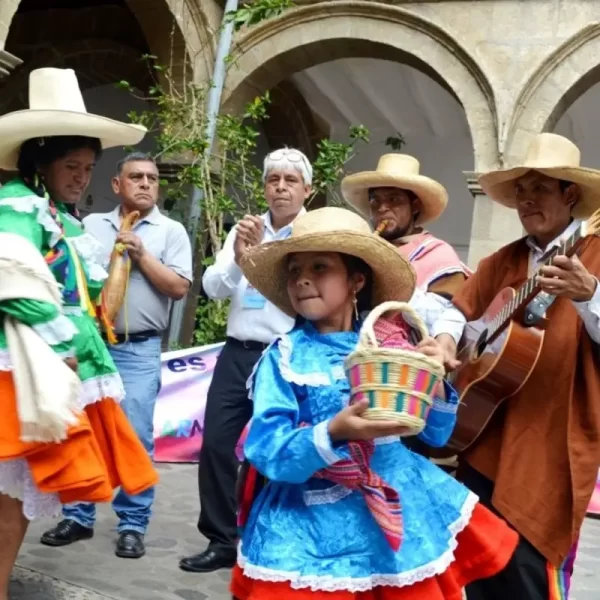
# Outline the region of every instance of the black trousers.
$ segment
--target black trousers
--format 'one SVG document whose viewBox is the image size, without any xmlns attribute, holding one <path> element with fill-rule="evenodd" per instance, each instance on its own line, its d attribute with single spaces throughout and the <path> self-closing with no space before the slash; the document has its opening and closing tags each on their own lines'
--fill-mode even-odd
<svg viewBox="0 0 600 600">
<path fill-rule="evenodd" d="M 256 342 L 244 343 L 228 338 L 216 364 L 207 397 L 204 426 L 204 434 L 199 463 L 199 492 L 201 508 L 198 529 L 209 541 L 209 547 L 215 550 L 236 553 L 237 536 L 236 501 L 235 494 L 239 463 L 235 455 L 235 447 L 244 428 L 252 416 L 252 405 L 245 385 L 265 346 Z"/>
<path fill-rule="evenodd" d="M 521 536 L 516 550 L 506 568 L 498 574 L 490 578 L 474 582 L 466 588 L 467 600 L 548 600 L 550 593 L 548 574 L 548 563 L 544 556 L 525 539 Z M 501 516 L 493 507 L 491 501 L 494 488 L 493 483 L 471 467 L 463 463 L 459 468 L 458 477 L 466 486 L 479 496 L 481 503 L 497 515 Z M 572 575 L 572 565 L 570 569 Z"/>
</svg>

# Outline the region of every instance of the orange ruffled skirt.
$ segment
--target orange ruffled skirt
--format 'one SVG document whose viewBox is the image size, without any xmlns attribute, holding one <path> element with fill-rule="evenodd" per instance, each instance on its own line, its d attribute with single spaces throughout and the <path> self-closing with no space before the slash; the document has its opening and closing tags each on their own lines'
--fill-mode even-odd
<svg viewBox="0 0 600 600">
<path fill-rule="evenodd" d="M 79 423 L 69 429 L 68 438 L 60 443 L 33 443 L 20 441 L 20 430 L 14 386 L 11 372 L 0 372 L 0 404 L 2 411 L 0 422 L 0 460 L 26 459 L 35 486 L 43 493 L 57 494 L 63 504 L 78 502 L 108 502 L 112 500 L 114 488 L 121 487 L 129 494 L 137 494 L 155 485 L 158 481 L 158 475 L 151 461 L 120 406 L 110 398 L 88 405 L 79 416 Z"/>
<path fill-rule="evenodd" d="M 480 504 L 477 503 L 468 526 L 456 537 L 457 545 L 454 560 L 444 573 L 410 586 L 400 587 L 383 586 L 362 592 L 340 591 L 330 592 L 307 589 L 292 589 L 288 583 L 277 583 L 249 579 L 238 565 L 234 568 L 230 592 L 239 600 L 462 600 L 464 587 L 472 581 L 492 576 L 504 569 L 515 550 L 518 542 L 518 534 L 505 523 Z"/>
</svg>

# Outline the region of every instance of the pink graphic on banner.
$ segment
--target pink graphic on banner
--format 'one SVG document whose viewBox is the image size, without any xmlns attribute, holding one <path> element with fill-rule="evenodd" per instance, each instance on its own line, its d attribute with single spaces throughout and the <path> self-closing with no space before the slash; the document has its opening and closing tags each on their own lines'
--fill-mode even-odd
<svg viewBox="0 0 600 600">
<path fill-rule="evenodd" d="M 595 489 L 592 495 L 592 499 L 588 508 L 588 515 L 598 518 L 600 518 L 600 471 L 599 471 Z"/>
<path fill-rule="evenodd" d="M 203 438 L 206 398 L 216 361 L 221 351 L 223 344 L 202 347 L 165 353 L 162 357 L 162 387 L 156 404 L 154 424 L 155 452 L 155 462 L 197 462 Z"/>
</svg>

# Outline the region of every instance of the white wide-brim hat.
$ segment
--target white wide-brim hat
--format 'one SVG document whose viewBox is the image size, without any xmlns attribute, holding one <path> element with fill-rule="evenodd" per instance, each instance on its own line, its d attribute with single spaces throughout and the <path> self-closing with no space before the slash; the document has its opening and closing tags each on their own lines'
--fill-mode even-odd
<svg viewBox="0 0 600 600">
<path fill-rule="evenodd" d="M 398 253 L 395 247 L 371 231 L 369 224 L 359 215 L 349 210 L 336 207 L 325 207 L 307 213 L 297 218 L 293 224 L 291 236 L 287 239 L 258 245 L 249 250 L 241 261 L 242 271 L 252 286 L 277 307 L 290 316 L 296 316 L 287 292 L 288 267 L 287 258 L 290 254 L 300 252 L 334 252 L 351 255 L 360 258 L 372 269 L 373 277 L 372 301 L 374 306 L 388 300 L 407 301 L 412 297 L 416 282 L 416 274 L 408 260 Z"/>
<path fill-rule="evenodd" d="M 393 187 L 412 191 L 420 199 L 421 209 L 414 225 L 422 225 L 433 221 L 440 217 L 448 204 L 448 195 L 446 189 L 436 181 L 420 174 L 420 163 L 416 158 L 404 154 L 390 153 L 380 157 L 376 171 L 362 172 L 347 176 L 341 182 L 342 195 L 347 202 L 367 217 L 371 216 L 368 191 L 372 188 L 383 187 Z"/>
<path fill-rule="evenodd" d="M 87 112 L 75 72 L 71 69 L 42 68 L 32 71 L 29 78 L 29 108 L 0 116 L 0 169 L 11 170 L 16 169 L 20 148 L 25 141 L 32 138 L 75 135 L 99 139 L 103 149 L 112 147 L 134 145 L 140 142 L 148 130 L 140 125 L 125 123 Z"/>
<path fill-rule="evenodd" d="M 572 217 L 585 219 L 592 215 L 600 206 L 600 171 L 580 166 L 581 154 L 577 146 L 565 137 L 550 133 L 543 133 L 537 135 L 530 145 L 524 162 L 520 165 L 510 168 L 489 172 L 480 176 L 479 182 L 485 194 L 495 201 L 510 208 L 516 208 L 516 197 L 515 180 L 533 170 L 553 178 L 567 181 L 577 184 L 581 190 L 581 195 L 579 200 L 572 209 Z"/>
</svg>

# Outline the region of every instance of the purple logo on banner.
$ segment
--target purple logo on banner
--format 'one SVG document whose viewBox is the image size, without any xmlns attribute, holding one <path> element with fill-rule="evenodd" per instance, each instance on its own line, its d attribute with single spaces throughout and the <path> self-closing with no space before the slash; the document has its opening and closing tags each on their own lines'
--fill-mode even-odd
<svg viewBox="0 0 600 600">
<path fill-rule="evenodd" d="M 162 387 L 156 405 L 154 422 L 155 456 L 156 462 L 197 462 L 203 438 L 206 398 L 216 361 L 224 344 L 216 344 L 202 347 L 163 353 L 162 358 Z"/>
</svg>

